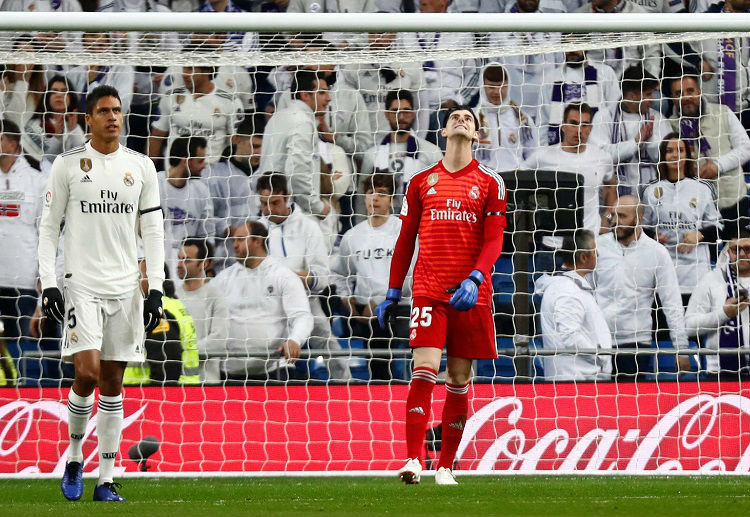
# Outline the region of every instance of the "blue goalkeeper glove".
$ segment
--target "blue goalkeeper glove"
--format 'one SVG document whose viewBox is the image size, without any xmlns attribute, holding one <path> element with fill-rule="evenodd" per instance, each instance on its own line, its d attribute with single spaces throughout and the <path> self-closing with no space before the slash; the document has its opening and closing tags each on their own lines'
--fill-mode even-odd
<svg viewBox="0 0 750 517">
<path fill-rule="evenodd" d="M 466 279 L 452 288 L 445 291 L 453 294 L 449 302 L 457 311 L 467 311 L 474 307 L 478 298 L 478 288 L 484 280 L 484 275 L 478 270 L 473 270 Z"/>
<path fill-rule="evenodd" d="M 386 325 L 395 323 L 396 311 L 397 305 L 401 298 L 401 289 L 390 288 L 387 292 L 385 300 L 376 306 L 375 311 L 380 327 L 384 330 L 387 328 Z"/>
</svg>

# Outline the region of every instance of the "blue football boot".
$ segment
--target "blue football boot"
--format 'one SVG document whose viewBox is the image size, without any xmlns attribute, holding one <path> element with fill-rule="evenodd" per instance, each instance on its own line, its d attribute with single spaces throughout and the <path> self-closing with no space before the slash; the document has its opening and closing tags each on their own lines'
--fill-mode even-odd
<svg viewBox="0 0 750 517">
<path fill-rule="evenodd" d="M 93 496 L 93 501 L 112 501 L 123 502 L 127 500 L 118 494 L 117 490 L 122 488 L 122 485 L 114 482 L 110 483 L 105 482 L 103 484 L 96 486 Z"/>
<path fill-rule="evenodd" d="M 68 462 L 61 482 L 61 490 L 65 498 L 72 501 L 75 501 L 80 499 L 83 493 L 84 486 L 82 474 L 83 466 L 82 462 Z"/>
</svg>

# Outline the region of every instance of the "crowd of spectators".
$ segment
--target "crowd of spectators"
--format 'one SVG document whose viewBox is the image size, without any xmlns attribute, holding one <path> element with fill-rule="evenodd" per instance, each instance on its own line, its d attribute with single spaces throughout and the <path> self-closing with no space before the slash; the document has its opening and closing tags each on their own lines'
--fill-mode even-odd
<svg viewBox="0 0 750 517">
<path fill-rule="evenodd" d="M 165 225 L 166 268 L 170 281 L 169 324 L 147 341 L 150 365 L 180 361 L 184 367 L 141 369 L 140 381 L 192 383 L 196 349 L 200 356 L 200 381 L 219 382 L 317 377 L 345 381 L 352 378 L 387 379 L 406 375 L 387 354 L 375 353 L 361 374 L 362 359 L 345 356 L 347 347 L 385 351 L 408 347 L 409 303 L 399 308 L 400 323 L 385 331 L 379 328 L 372 311 L 385 295 L 404 188 L 413 175 L 441 159 L 445 143 L 439 133 L 445 110 L 460 103 L 473 106 L 480 121 L 476 158 L 497 171 L 541 170 L 582 175 L 583 186 L 582 227 L 569 235 L 533 239 L 537 317 L 535 333 L 542 348 L 560 352 L 541 361 L 544 380 L 642 380 L 661 361 L 639 352 L 669 340 L 674 348 L 736 349 L 738 353 L 701 356 L 693 365 L 686 354 L 677 357 L 675 368 L 710 376 L 750 374 L 750 206 L 746 176 L 750 159 L 750 39 L 739 37 L 490 58 L 466 57 L 457 52 L 431 61 L 267 66 L 209 65 L 211 53 L 261 51 L 272 47 L 325 52 L 346 49 L 387 52 L 560 42 L 560 33 L 410 33 L 297 35 L 136 33 L 36 33 L 8 35 L 13 51 L 80 51 L 101 55 L 149 48 L 206 55 L 204 63 L 193 66 L 127 65 L 6 65 L 0 67 L 0 310 L 8 349 L 0 347 L 3 383 L 16 375 L 13 361 L 29 350 L 55 350 L 59 330 L 39 316 L 36 265 L 37 224 L 49 169 L 56 156 L 86 143 L 85 96 L 98 85 L 114 85 L 122 98 L 126 131 L 122 143 L 151 157 L 158 168 Z M 478 12 L 749 12 L 750 0 L 667 0 L 205 0 L 111 0 L 0 0 L 0 10 L 148 12 L 428 12 L 435 13 Z M 321 350 L 319 360 L 295 361 L 302 349 Z M 51 379 L 62 374 L 44 363 L 37 377 Z M 514 335 L 499 319 L 498 335 Z M 660 328 L 669 330 L 669 339 L 657 339 Z"/>
</svg>

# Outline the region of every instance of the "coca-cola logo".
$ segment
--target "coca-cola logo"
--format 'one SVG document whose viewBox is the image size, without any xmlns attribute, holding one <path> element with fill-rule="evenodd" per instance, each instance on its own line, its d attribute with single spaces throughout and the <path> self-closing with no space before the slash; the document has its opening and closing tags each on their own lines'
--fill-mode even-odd
<svg viewBox="0 0 750 517">
<path fill-rule="evenodd" d="M 733 408 L 739 411 L 727 417 L 737 419 L 741 415 L 750 416 L 750 398 L 738 395 L 697 395 L 681 402 L 659 417 L 646 432 L 636 427 L 626 429 L 593 427 L 580 437 L 570 435 L 581 431 L 580 425 L 572 428 L 556 427 L 532 439 L 519 426 L 524 410 L 524 400 L 516 397 L 504 397 L 489 402 L 467 420 L 463 436 L 457 452 L 457 458 L 473 460 L 468 467 L 481 472 L 494 472 L 500 462 L 508 470 L 523 472 L 535 472 L 540 470 L 539 463 L 544 458 L 558 467 L 553 470 L 563 473 L 624 470 L 627 474 L 648 471 L 664 472 L 685 470 L 679 456 L 665 459 L 651 468 L 657 457 L 660 446 L 665 440 L 678 440 L 680 450 L 687 452 L 700 450 L 701 445 L 735 429 L 738 434 L 740 426 L 719 427 L 723 409 Z M 750 442 L 745 431 L 746 445 L 740 456 L 728 458 L 737 463 L 732 470 L 737 473 L 750 473 Z M 696 470 L 704 472 L 729 470 L 726 458 L 707 458 Z M 477 438 L 484 427 L 503 430 L 490 443 L 478 444 Z M 624 458 L 616 453 L 628 449 L 627 444 L 635 444 L 635 451 L 628 457 Z M 499 427 L 495 416 L 505 411 L 507 414 Z M 726 439 L 741 438 L 741 435 L 730 436 Z M 627 459 L 624 469 L 618 468 Z M 687 454 L 692 460 L 694 455 Z"/>
</svg>

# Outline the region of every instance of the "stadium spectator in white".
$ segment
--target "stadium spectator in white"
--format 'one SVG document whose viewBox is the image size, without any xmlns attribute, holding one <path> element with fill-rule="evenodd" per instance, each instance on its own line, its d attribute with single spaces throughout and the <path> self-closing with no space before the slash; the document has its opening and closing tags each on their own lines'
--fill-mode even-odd
<svg viewBox="0 0 750 517">
<path fill-rule="evenodd" d="M 165 156 L 171 155 L 169 149 L 176 138 L 182 136 L 198 136 L 206 138 L 208 143 L 206 156 L 209 164 L 218 162 L 224 150 L 230 143 L 230 138 L 242 116 L 243 109 L 241 103 L 228 92 L 219 89 L 214 80 L 217 68 L 210 66 L 186 66 L 181 70 L 185 87 L 177 87 L 165 93 L 159 104 L 160 118 L 152 124 L 148 154 L 153 160 L 162 157 L 163 141 L 168 136 L 168 143 Z"/>
<path fill-rule="evenodd" d="M 703 40 L 696 44 L 702 60 L 702 89 L 707 100 L 725 105 L 738 116 L 746 129 L 750 131 L 750 39 L 746 37 L 729 37 Z M 729 0 L 714 3 L 707 12 L 741 13 L 750 11 L 750 0 Z"/>
<path fill-rule="evenodd" d="M 0 66 L 0 111 L 5 119 L 12 121 L 22 128 L 34 112 L 39 99 L 44 95 L 46 84 L 42 65 L 36 64 L 9 64 Z M 22 34 L 13 40 L 12 51 L 17 52 L 33 52 L 37 49 L 31 34 Z"/>
<path fill-rule="evenodd" d="M 510 12 L 536 12 L 537 9 L 531 10 L 525 10 L 519 3 L 512 0 L 479 0 L 479 12 L 495 13 Z M 532 0 L 537 3 L 539 12 L 552 13 L 562 13 L 569 12 L 581 6 L 581 0 Z M 530 4 L 526 3 L 527 7 Z"/>
<path fill-rule="evenodd" d="M 540 318 L 544 349 L 556 351 L 556 355 L 542 358 L 545 379 L 553 382 L 566 381 L 609 381 L 613 369 L 610 355 L 598 355 L 599 350 L 609 351 L 612 347 L 612 340 L 605 316 L 596 301 L 590 277 L 597 265 L 597 250 L 595 234 L 582 228 L 563 240 L 563 264 L 566 270 L 552 275 L 544 275 L 535 282 L 535 294 L 542 296 Z"/>
<path fill-rule="evenodd" d="M 687 144 L 697 151 L 698 168 L 696 173 L 701 179 L 708 180 L 715 190 L 718 198 L 718 206 L 723 224 L 721 239 L 728 240 L 737 235 L 738 229 L 750 225 L 750 202 L 744 177 L 742 167 L 750 158 L 750 138 L 735 114 L 725 105 L 708 102 L 702 95 L 699 77 L 686 75 L 671 81 L 672 96 L 675 100 L 674 113 L 670 120 L 674 129 Z"/>
<path fill-rule="evenodd" d="M 541 107 L 539 124 L 542 136 L 540 144 L 544 146 L 544 135 L 547 134 L 549 146 L 560 142 L 560 125 L 563 121 L 565 108 L 568 104 L 576 102 L 585 103 L 592 107 L 592 118 L 599 109 L 606 109 L 613 114 L 621 98 L 619 80 L 613 69 L 606 64 L 589 62 L 583 49 L 565 52 L 565 61 L 561 66 L 554 69 L 551 74 L 545 75 L 541 93 Z"/>
<path fill-rule="evenodd" d="M 392 174 L 395 187 L 395 210 L 400 212 L 404 186 L 414 175 L 442 159 L 442 152 L 439 147 L 418 136 L 412 129 L 416 116 L 413 94 L 406 90 L 395 90 L 387 93 L 385 101 L 386 115 L 391 132 L 377 144 L 366 151 L 360 171 L 360 184 L 356 201 L 357 213 L 364 214 L 369 210 L 363 200 L 364 188 L 368 183 L 368 177 L 375 173 Z"/>
<path fill-rule="evenodd" d="M 232 237 L 237 262 L 220 273 L 212 282 L 217 290 L 222 293 L 229 308 L 227 351 L 240 356 L 244 353 L 260 353 L 264 358 L 227 358 L 222 365 L 222 377 L 228 381 L 265 380 L 288 380 L 289 374 L 288 369 L 299 355 L 301 347 L 309 338 L 313 327 L 313 319 L 306 291 L 298 276 L 279 261 L 267 255 L 266 241 L 268 235 L 265 225 L 256 221 L 249 221 L 234 228 Z"/>
<path fill-rule="evenodd" d="M 45 183 L 45 179 L 41 173 L 32 167 L 21 153 L 20 130 L 16 124 L 4 118 L 0 123 L 0 243 L 0 265 L 0 314 L 4 323 L 6 339 L 15 339 L 29 334 L 29 321 L 36 307 L 38 219 L 41 214 Z"/>
<path fill-rule="evenodd" d="M 423 86 L 423 73 L 421 65 L 418 61 L 404 62 L 398 61 L 387 63 L 357 63 L 344 65 L 339 73 L 343 76 L 342 80 L 361 94 L 370 118 L 370 125 L 375 143 L 382 141 L 392 129 L 386 115 L 388 108 L 385 97 L 388 92 L 396 90 L 408 90 L 417 93 Z M 377 52 L 386 52 L 394 47 L 397 35 L 393 33 L 369 33 L 366 50 Z M 414 101 L 414 109 L 419 109 Z"/>
<path fill-rule="evenodd" d="M 116 88 L 121 94 L 123 101 L 123 112 L 126 117 L 129 112 L 133 94 L 134 80 L 134 70 L 132 66 L 126 65 L 114 65 L 110 66 L 100 65 L 81 65 L 72 67 L 67 71 L 66 76 L 73 90 L 80 95 L 81 105 L 85 110 L 86 98 L 88 92 L 101 85 L 107 85 Z M 114 43 L 111 34 L 107 32 L 89 32 L 83 34 L 82 40 L 84 52 L 102 55 L 110 53 L 114 50 Z"/>
<path fill-rule="evenodd" d="M 372 349 L 388 349 L 399 343 L 406 344 L 409 336 L 408 320 L 410 308 L 406 303 L 399 304 L 396 323 L 391 326 L 395 335 L 379 327 L 375 314 L 375 307 L 385 299 L 394 247 L 401 228 L 401 220 L 393 214 L 394 179 L 391 175 L 377 173 L 364 179 L 365 204 L 367 212 L 367 219 L 346 232 L 342 238 L 337 254 L 334 258 L 334 271 L 337 275 L 336 281 L 337 293 L 342 299 L 349 312 L 349 322 L 352 337 L 364 339 Z M 370 359 L 371 379 L 391 379 L 390 359 Z M 407 280 L 403 294 L 405 301 L 411 298 L 410 286 L 411 282 Z"/>
<path fill-rule="evenodd" d="M 662 57 L 659 45 L 654 44 L 650 45 L 631 45 L 602 49 L 591 49 L 586 52 L 588 62 L 606 64 L 612 67 L 617 77 L 621 77 L 624 71 L 631 66 L 639 66 L 654 76 L 659 76 L 662 68 Z M 583 13 L 608 13 L 612 14 L 641 13 L 647 13 L 646 8 L 631 0 L 591 0 L 591 2 L 580 7 L 574 12 Z"/>
<path fill-rule="evenodd" d="M 324 141 L 338 145 L 353 157 L 361 157 L 362 153 L 373 144 L 373 138 L 367 106 L 361 94 L 355 89 L 342 80 L 343 75 L 335 64 L 317 64 L 303 67 L 314 73 L 327 84 L 330 100 L 324 108 L 315 112 L 319 137 Z M 277 103 L 277 109 L 283 109 L 287 107 L 292 99 L 292 90 L 286 90 L 281 94 Z M 311 50 L 322 50 L 318 47 L 312 47 Z"/>
<path fill-rule="evenodd" d="M 171 278 L 176 278 L 177 253 L 184 239 L 188 237 L 195 237 L 207 239 L 212 243 L 215 234 L 213 208 L 209 189 L 200 176 L 206 164 L 206 140 L 201 137 L 180 137 L 175 139 L 170 149 L 169 168 L 164 175 L 159 175 L 161 206 L 165 216 L 166 260 Z"/>
<path fill-rule="evenodd" d="M 309 295 L 310 308 L 314 317 L 314 327 L 309 342 L 310 349 L 340 349 L 340 345 L 332 336 L 328 317 L 321 304 L 328 303 L 330 278 L 329 251 L 326 245 L 327 241 L 317 221 L 291 202 L 286 178 L 283 174 L 271 171 L 267 171 L 260 177 L 256 186 L 260 202 L 262 215 L 260 222 L 267 228 L 268 236 L 266 243 L 269 256 L 274 258 L 296 273 Z M 333 378 L 348 378 L 349 374 L 345 364 L 338 359 L 330 362 L 329 371 Z"/>
<path fill-rule="evenodd" d="M 658 177 L 656 167 L 659 158 L 658 147 L 664 137 L 672 131 L 670 123 L 660 112 L 651 108 L 654 98 L 654 93 L 659 87 L 658 80 L 639 66 L 633 66 L 625 70 L 622 79 L 622 100 L 612 114 L 609 110 L 599 110 L 594 117 L 590 141 L 609 153 L 616 167 L 619 193 L 638 195 L 647 184 Z"/>
<path fill-rule="evenodd" d="M 716 242 L 721 226 L 712 190 L 706 182 L 697 178 L 695 157 L 692 147 L 675 133 L 671 133 L 660 143 L 659 180 L 648 185 L 643 194 L 643 202 L 646 208 L 643 223 L 667 249 L 675 266 L 684 306 L 688 300 L 700 278 L 710 271 L 710 246 Z"/>
<path fill-rule="evenodd" d="M 472 47 L 475 43 L 475 35 L 469 32 L 445 32 L 423 31 L 419 32 L 399 33 L 396 46 L 407 53 L 410 49 L 426 51 L 439 51 L 454 50 L 456 59 L 441 59 L 429 60 L 422 63 L 424 77 L 423 86 L 418 92 L 418 104 L 420 109 L 417 119 L 416 129 L 419 136 L 438 145 L 439 129 L 444 126 L 438 118 L 438 110 L 444 110 L 459 104 L 471 104 L 479 90 L 479 59 L 461 59 L 455 49 Z M 446 13 L 451 0 L 420 0 L 419 5 L 421 13 Z"/>
<path fill-rule="evenodd" d="M 71 92 L 67 80 L 62 76 L 54 76 L 50 80 L 45 93 L 38 103 L 33 114 L 28 120 L 24 128 L 22 143 L 24 150 L 32 158 L 40 163 L 45 160 L 50 163 L 61 153 L 83 145 L 85 141 L 85 135 L 79 123 L 78 98 L 75 94 Z"/>
<path fill-rule="evenodd" d="M 540 118 L 541 92 L 550 75 L 563 61 L 563 53 L 557 52 L 539 53 L 532 50 L 516 55 L 500 57 L 497 61 L 503 64 L 509 75 L 510 97 L 538 122 Z M 488 42 L 492 45 L 524 48 L 545 45 L 552 46 L 560 42 L 561 36 L 560 32 L 493 32 L 488 34 Z M 504 0 L 483 0 L 481 4 L 498 3 L 506 3 L 505 9 L 496 12 L 521 13 L 536 13 L 565 12 L 565 8 L 559 0 L 522 0 L 515 2 L 504 2 Z M 543 146 L 548 142 L 545 135 Z"/>
<path fill-rule="evenodd" d="M 207 262 L 213 254 L 211 245 L 205 239 L 189 238 L 184 240 L 178 254 L 177 273 L 181 282 L 176 282 L 176 290 L 179 299 L 183 302 L 194 322 L 199 352 L 208 356 L 205 362 L 201 362 L 200 379 L 204 382 L 215 383 L 220 381 L 220 358 L 226 351 L 227 327 L 229 320 L 229 313 L 225 297 L 206 276 Z"/>
<path fill-rule="evenodd" d="M 737 350 L 739 354 L 719 355 L 706 355 L 701 370 L 707 373 L 710 379 L 719 376 L 723 379 L 738 381 L 738 374 L 745 378 L 750 376 L 750 317 L 750 294 L 750 232 L 744 227 L 737 237 L 731 240 L 721 254 L 715 268 L 708 274 L 703 276 L 696 287 L 688 305 L 685 318 L 688 333 L 700 335 L 702 347 L 711 350 Z"/>
<path fill-rule="evenodd" d="M 539 130 L 532 117 L 509 97 L 510 79 L 504 67 L 498 63 L 492 61 L 482 70 L 482 87 L 480 91 L 480 103 L 477 111 L 480 122 L 480 139 L 476 156 L 479 161 L 497 171 L 507 171 L 514 170 L 539 147 Z"/>
<path fill-rule="evenodd" d="M 265 122 L 265 114 L 257 113 L 244 118 L 231 138 L 231 146 L 225 152 L 221 161 L 204 169 L 201 176 L 209 188 L 215 222 L 215 241 L 214 270 L 218 272 L 232 262 L 231 243 L 227 241 L 233 227 L 237 226 L 252 216 L 258 216 L 260 207 L 254 188 L 259 176 L 258 172 Z"/>
<path fill-rule="evenodd" d="M 292 85 L 293 98 L 287 108 L 276 111 L 268 122 L 264 132 L 260 166 L 260 172 L 275 171 L 284 173 L 290 180 L 289 185 L 294 202 L 306 212 L 325 218 L 331 210 L 330 205 L 321 199 L 320 182 L 321 167 L 317 144 L 319 138 L 316 115 L 324 113 L 330 101 L 327 82 L 312 71 L 300 70 L 295 73 Z"/>
<path fill-rule="evenodd" d="M 597 240 L 598 259 L 594 277 L 596 299 L 609 326 L 614 346 L 618 350 L 650 349 L 652 340 L 652 308 L 657 294 L 667 319 L 674 347 L 685 350 L 688 346 L 684 318 L 684 311 L 674 265 L 666 249 L 643 232 L 641 225 L 644 209 L 637 197 L 628 195 L 618 198 L 613 214 L 613 228 L 611 232 L 599 236 Z M 653 356 L 646 354 L 620 354 L 615 356 L 613 372 L 617 381 L 643 380 Z M 684 370 L 689 368 L 688 356 L 680 356 L 680 365 Z"/>
<path fill-rule="evenodd" d="M 564 107 L 562 130 L 563 139 L 560 144 L 547 147 L 540 147 L 529 159 L 525 160 L 521 167 L 526 169 L 576 173 L 583 175 L 584 201 L 584 211 L 583 226 L 595 235 L 599 234 L 603 225 L 600 213 L 600 193 L 605 211 L 609 211 L 614 204 L 616 197 L 616 180 L 610 155 L 596 145 L 589 142 L 589 138 L 592 128 L 591 124 L 593 109 L 587 104 L 572 103 Z M 542 241 L 547 250 L 559 248 L 563 240 L 559 237 L 545 236 Z"/>
</svg>

